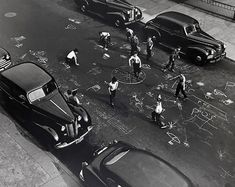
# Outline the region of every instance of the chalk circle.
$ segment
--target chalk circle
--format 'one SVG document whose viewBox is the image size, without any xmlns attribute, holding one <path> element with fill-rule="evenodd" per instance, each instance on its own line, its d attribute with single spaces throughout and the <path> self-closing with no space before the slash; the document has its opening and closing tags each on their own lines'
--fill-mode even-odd
<svg viewBox="0 0 235 187">
<path fill-rule="evenodd" d="M 4 16 L 9 18 L 17 16 L 16 15 L 16 13 L 14 12 L 7 12 L 9 13 L 5 13 Z"/>
<path fill-rule="evenodd" d="M 120 82 L 124 84 L 139 84 L 143 82 L 146 78 L 146 74 L 142 71 L 141 72 L 138 79 L 134 76 L 133 69 L 132 67 L 126 66 L 121 66 L 113 70 L 111 74 L 113 78 L 114 75 L 118 80 Z"/>
</svg>

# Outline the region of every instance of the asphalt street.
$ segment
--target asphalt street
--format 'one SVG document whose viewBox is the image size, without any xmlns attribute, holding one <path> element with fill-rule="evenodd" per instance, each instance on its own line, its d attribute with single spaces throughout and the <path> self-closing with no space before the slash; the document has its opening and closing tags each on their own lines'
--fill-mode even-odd
<svg viewBox="0 0 235 187">
<path fill-rule="evenodd" d="M 210 64 L 202 67 L 196 66 L 184 58 L 177 60 L 175 72 L 162 72 L 161 69 L 168 59 L 169 51 L 162 47 L 155 47 L 153 57 L 148 63 L 145 59 L 145 42 L 142 33 L 142 25 L 137 23 L 131 27 L 136 31 L 141 41 L 141 57 L 143 65 L 141 79 L 135 80 L 128 65 L 128 61 L 130 49 L 125 37 L 125 31 L 108 24 L 103 20 L 91 15 L 83 15 L 73 0 L 0 0 L 0 45 L 9 51 L 15 64 L 25 61 L 32 61 L 40 65 L 50 72 L 55 78 L 63 92 L 69 88 L 73 89 L 78 88 L 78 97 L 85 108 L 89 111 L 94 125 L 94 129 L 85 142 L 79 145 L 74 145 L 65 149 L 51 152 L 78 177 L 82 161 L 90 158 L 92 152 L 96 147 L 114 140 L 124 140 L 140 148 L 148 150 L 161 157 L 175 166 L 191 179 L 196 186 L 209 187 L 218 187 L 235 184 L 235 150 L 234 146 L 235 138 L 235 103 L 235 78 L 234 73 L 235 63 L 227 59 L 215 64 Z M 156 126 L 151 120 L 151 113 L 155 105 L 158 94 L 162 95 L 164 111 L 162 121 L 169 127 L 163 130 Z M 185 101 L 174 97 L 177 82 L 173 78 L 181 73 L 185 74 L 188 83 L 186 89 L 188 97 Z M 110 81 L 114 74 L 120 82 L 116 98 L 116 104 L 114 109 L 109 106 L 109 98 L 106 81 Z M 104 51 L 97 43 L 99 31 L 107 31 L 111 33 L 111 45 L 108 51 Z M 65 55 L 75 47 L 79 50 L 79 66 L 65 63 Z"/>
</svg>

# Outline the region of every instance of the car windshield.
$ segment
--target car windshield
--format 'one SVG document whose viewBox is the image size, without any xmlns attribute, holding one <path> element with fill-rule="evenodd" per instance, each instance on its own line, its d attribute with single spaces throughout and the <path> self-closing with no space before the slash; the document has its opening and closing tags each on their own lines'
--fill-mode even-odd
<svg viewBox="0 0 235 187">
<path fill-rule="evenodd" d="M 52 81 L 50 81 L 50 82 L 46 84 L 42 87 L 35 90 L 34 90 L 28 94 L 29 101 L 32 102 L 36 101 L 37 100 L 41 99 L 46 96 L 52 92 L 57 88 L 55 83 Z"/>
<path fill-rule="evenodd" d="M 187 27 L 186 26 L 186 30 L 185 28 L 187 34 L 192 34 L 199 31 L 200 29 L 199 25 L 197 24 L 193 24 L 195 25 L 191 25 Z"/>
</svg>

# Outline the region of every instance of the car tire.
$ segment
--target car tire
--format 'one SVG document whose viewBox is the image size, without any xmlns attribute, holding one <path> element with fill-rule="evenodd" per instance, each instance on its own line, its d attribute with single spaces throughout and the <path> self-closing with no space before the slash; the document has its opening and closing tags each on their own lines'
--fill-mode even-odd
<svg viewBox="0 0 235 187">
<path fill-rule="evenodd" d="M 86 13 L 87 13 L 88 5 L 86 3 L 82 3 L 80 8 L 81 12 Z"/>
<path fill-rule="evenodd" d="M 199 54 L 197 54 L 193 56 L 193 61 L 196 65 L 200 66 L 204 65 L 205 61 L 205 57 L 204 59 L 203 55 Z"/>
</svg>

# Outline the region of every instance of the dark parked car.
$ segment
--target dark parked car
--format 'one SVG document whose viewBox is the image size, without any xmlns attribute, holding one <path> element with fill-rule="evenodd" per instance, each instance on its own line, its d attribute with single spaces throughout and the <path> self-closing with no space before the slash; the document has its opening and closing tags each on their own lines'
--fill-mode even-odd
<svg viewBox="0 0 235 187">
<path fill-rule="evenodd" d="M 18 113 L 16 113 L 15 117 L 23 121 L 29 122 L 28 124 L 35 128 L 34 126 L 40 127 L 49 138 L 51 145 L 56 148 L 62 148 L 72 144 L 81 142 L 92 128 L 91 123 L 91 119 L 87 111 L 82 106 L 76 107 L 67 103 L 60 91 L 53 77 L 43 69 L 34 63 L 29 62 L 25 62 L 11 67 L 4 71 L 0 75 L 0 88 L 5 101 L 5 104 Z"/>
<path fill-rule="evenodd" d="M 142 19 L 142 13 L 140 9 L 132 5 L 126 1 L 124 0 L 76 0 L 80 6 L 81 11 L 85 13 L 86 12 L 88 11 L 93 13 L 110 21 L 117 27 L 121 27 L 128 24 L 133 23 Z"/>
<path fill-rule="evenodd" d="M 122 142 L 113 142 L 113 143 L 96 151 L 94 155 L 94 159 L 88 164 L 87 162 L 83 162 L 82 167 L 80 174 L 80 178 L 86 186 L 91 187 L 192 187 L 193 185 L 189 178 L 187 177 L 177 169 L 162 159 L 158 157 L 147 151 L 138 149 L 126 143 Z"/>
<path fill-rule="evenodd" d="M 2 71 L 9 67 L 11 64 L 11 58 L 9 52 L 8 53 L 5 49 L 1 48 L 0 49 L 0 71 Z"/>
<path fill-rule="evenodd" d="M 155 18 L 147 22 L 144 28 L 145 34 L 149 36 L 155 36 L 157 41 L 162 44 L 175 48 L 177 47 L 181 47 L 181 52 L 189 57 L 198 65 L 202 65 L 207 62 L 213 63 L 222 59 L 226 55 L 225 50 L 225 46 L 222 42 L 215 39 L 201 29 L 197 20 L 191 17 L 178 12 L 166 12 L 156 16 Z"/>
</svg>

